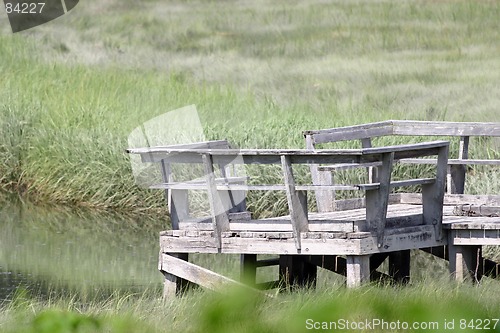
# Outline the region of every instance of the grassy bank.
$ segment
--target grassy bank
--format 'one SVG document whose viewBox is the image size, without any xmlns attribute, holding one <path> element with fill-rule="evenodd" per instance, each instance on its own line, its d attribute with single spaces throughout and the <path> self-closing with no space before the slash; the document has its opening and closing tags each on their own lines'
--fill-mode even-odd
<svg viewBox="0 0 500 333">
<path fill-rule="evenodd" d="M 50 333 L 69 332 L 222 332 L 283 332 L 338 331 L 329 325 L 350 325 L 345 331 L 396 332 L 445 332 L 445 323 L 453 323 L 454 328 L 449 331 L 474 332 L 479 326 L 484 331 L 499 332 L 499 324 L 495 324 L 500 310 L 497 299 L 498 283 L 485 282 L 478 287 L 466 286 L 458 287 L 445 282 L 440 283 L 432 282 L 401 288 L 368 286 L 355 290 L 347 290 L 340 286 L 334 285 L 322 292 L 305 291 L 268 298 L 235 290 L 222 294 L 215 294 L 194 292 L 183 298 L 175 301 L 163 301 L 137 295 L 111 298 L 106 301 L 93 302 L 83 305 L 67 299 L 55 299 L 44 302 L 34 301 L 25 294 L 19 294 L 14 302 L 4 308 L 0 314 L 1 330 L 7 333 L 25 332 Z M 359 330 L 352 325 L 364 325 L 378 319 L 378 325 Z M 393 325 L 388 328 L 381 325 Z"/>
<path fill-rule="evenodd" d="M 0 39 L 0 157 L 4 162 L 0 167 L 0 187 L 37 202 L 87 207 L 97 210 L 146 211 L 163 211 L 162 194 L 141 190 L 134 185 L 125 149 L 129 132 L 145 121 L 163 113 L 190 104 L 196 104 L 208 139 L 226 138 L 242 147 L 304 147 L 301 130 L 339 126 L 386 119 L 468 120 L 486 121 L 498 119 L 500 110 L 500 67 L 498 38 L 500 9 L 499 1 L 419 2 L 310 2 L 306 5 L 300 3 L 274 2 L 223 3 L 200 1 L 143 2 L 121 1 L 87 1 L 62 18 L 27 32 L 12 35 L 4 25 Z M 477 169 L 468 192 L 499 192 L 495 182 L 485 183 L 483 178 L 498 179 L 498 173 Z M 257 212 L 282 211 L 284 199 L 254 196 L 249 203 Z M 498 142 L 488 142 L 489 152 L 498 152 Z"/>
</svg>

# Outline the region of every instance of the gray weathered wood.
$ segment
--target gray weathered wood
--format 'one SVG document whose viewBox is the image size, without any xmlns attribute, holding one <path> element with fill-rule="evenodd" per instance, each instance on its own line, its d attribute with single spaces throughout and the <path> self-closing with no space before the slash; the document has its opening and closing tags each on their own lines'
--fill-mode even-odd
<svg viewBox="0 0 500 333">
<path fill-rule="evenodd" d="M 447 170 L 448 146 L 446 146 L 441 148 L 438 154 L 438 162 L 436 170 L 436 179 L 435 183 L 423 185 L 422 190 L 423 220 L 425 224 L 432 225 L 435 227 L 435 235 L 439 241 L 442 237 L 442 228 L 443 206 L 445 190 L 445 182 Z"/>
<path fill-rule="evenodd" d="M 436 181 L 435 180 L 434 178 L 423 178 L 419 179 L 414 179 L 395 181 L 391 181 L 389 185 L 390 188 L 402 187 L 420 185 L 432 184 Z M 379 188 L 380 188 L 381 184 L 379 183 L 373 183 L 371 184 L 363 184 L 355 185 L 361 190 L 375 190 Z"/>
<path fill-rule="evenodd" d="M 241 287 L 250 290 L 256 290 L 241 283 L 228 278 L 204 268 L 167 254 L 163 254 L 161 257 L 162 270 L 167 273 L 186 280 L 205 288 L 217 291 L 224 291 L 228 286 Z"/>
<path fill-rule="evenodd" d="M 268 191 L 282 191 L 286 190 L 286 185 L 253 185 L 231 184 L 215 184 L 216 189 L 220 191 L 247 191 L 251 190 Z M 195 190 L 201 190 L 206 189 L 206 184 L 198 182 L 175 182 L 177 183 L 156 184 L 149 187 L 151 189 L 172 189 Z M 357 185 L 299 185 L 295 186 L 296 190 L 310 191 L 325 190 L 358 190 Z"/>
<path fill-rule="evenodd" d="M 164 276 L 163 293 L 163 297 L 166 299 L 172 298 L 183 293 L 189 286 L 188 281 L 167 272 L 163 269 L 163 262 L 162 257 L 164 254 L 160 252 L 159 256 L 158 269 Z M 188 253 L 175 253 L 170 254 L 170 255 L 187 262 L 188 260 Z"/>
<path fill-rule="evenodd" d="M 423 136 L 427 135 L 440 136 L 500 136 L 500 123 L 470 122 L 453 122 L 431 121 L 413 121 L 398 120 L 393 121 L 394 127 L 393 133 L 396 135 L 410 135 L 414 136 L 416 135 Z"/>
<path fill-rule="evenodd" d="M 351 126 L 342 127 L 329 129 L 305 131 L 304 134 L 312 136 L 313 143 L 322 143 L 349 140 L 356 140 L 381 136 L 394 135 L 427 136 L 500 136 L 500 123 L 459 122 L 425 121 L 390 120 L 381 122 Z"/>
<path fill-rule="evenodd" d="M 377 245 L 377 238 L 368 233 L 352 233 L 342 238 L 335 237 L 330 238 L 331 233 L 322 233 L 317 237 L 302 237 L 301 244 L 301 253 L 311 255 L 361 255 L 382 252 L 386 252 L 444 245 L 446 240 L 435 241 L 434 226 L 422 226 L 401 229 L 398 233 L 390 232 L 384 237 L 384 245 L 381 249 Z M 239 254 L 243 253 L 258 254 L 299 254 L 293 238 L 288 238 L 269 240 L 263 232 L 263 237 L 253 237 L 249 238 L 239 237 L 228 237 L 222 238 L 222 253 Z M 200 233 L 200 237 L 186 237 L 160 236 L 160 244 L 163 252 L 171 252 L 176 251 L 190 253 L 218 253 L 214 237 L 208 235 L 203 237 Z M 365 238 L 356 238 L 357 234 Z"/>
<path fill-rule="evenodd" d="M 334 190 L 317 190 L 313 192 L 315 193 L 318 212 L 326 212 L 334 210 L 335 192 Z M 333 179 L 331 173 L 319 169 L 319 164 L 310 164 L 309 169 L 310 167 L 311 176 L 313 184 L 320 185 L 333 185 Z M 314 151 L 315 147 L 311 136 L 307 135 L 306 138 L 306 149 Z"/>
<path fill-rule="evenodd" d="M 312 136 L 315 144 L 347 140 L 370 138 L 389 135 L 393 133 L 393 126 L 392 121 L 384 121 L 375 123 L 351 126 L 329 129 L 310 131 L 305 131 L 303 135 L 308 135 Z"/>
<path fill-rule="evenodd" d="M 473 205 L 481 205 L 500 206 L 500 195 L 476 195 L 446 194 L 444 197 L 444 205 L 456 205 L 463 204 L 467 203 Z M 414 204 L 418 205 L 422 203 L 422 195 L 417 193 L 400 193 L 400 202 L 403 204 Z"/>
<path fill-rule="evenodd" d="M 293 231 L 297 250 L 301 251 L 301 233 L 309 231 L 308 224 L 307 195 L 307 191 L 296 191 L 291 160 L 289 156 L 283 155 L 281 158 L 282 164 L 282 168 L 286 190 L 288 204 Z"/>
<path fill-rule="evenodd" d="M 175 189 L 170 189 L 170 214 L 172 226 L 172 229 L 179 229 L 179 223 L 184 220 L 189 219 L 189 196 L 187 190 Z"/>
<path fill-rule="evenodd" d="M 378 168 L 377 168 L 373 166 L 369 166 L 367 169 L 368 178 L 368 182 L 370 183 L 374 183 L 378 181 Z M 362 140 L 361 138 L 362 148 L 372 148 L 372 143 L 371 138 L 363 138 Z"/>
<path fill-rule="evenodd" d="M 475 282 L 479 282 L 482 276 L 482 265 L 483 261 L 482 254 L 482 246 L 472 245 L 453 245 L 453 238 L 450 238 L 448 247 L 450 264 L 449 268 L 453 279 L 459 282 L 462 282 L 467 280 Z"/>
<path fill-rule="evenodd" d="M 488 216 L 495 217 L 500 217 L 500 206 L 488 206 L 482 205 L 476 206 L 468 204 L 462 204 L 455 207 L 453 211 L 454 215 L 460 216 L 464 216 L 481 217 L 481 216 L 488 217 Z"/>
<path fill-rule="evenodd" d="M 366 219 L 369 227 L 376 232 L 378 245 L 380 248 L 383 244 L 383 239 L 385 227 L 390 190 L 390 186 L 393 163 L 394 157 L 394 153 L 385 153 L 382 157 L 382 165 L 379 171 L 379 176 L 380 184 L 378 189 L 366 190 Z"/>
<path fill-rule="evenodd" d="M 466 169 L 467 169 L 466 165 L 460 164 L 455 165 L 450 165 L 450 172 L 451 180 L 450 189 L 450 193 L 457 194 L 464 194 L 465 185 Z M 459 153 L 459 157 L 458 155 L 459 160 L 468 160 L 469 142 L 469 136 L 462 136 L 460 138 Z"/>
<path fill-rule="evenodd" d="M 492 165 L 490 166 L 500 165 L 500 160 L 494 159 L 448 159 L 448 164 L 451 165 Z M 397 162 L 405 164 L 437 164 L 437 159 L 427 158 L 426 159 L 422 158 L 411 158 L 407 159 L 402 159 Z M 356 164 L 351 164 L 354 165 Z"/>
<path fill-rule="evenodd" d="M 352 288 L 360 286 L 370 280 L 370 260 L 368 255 L 363 255 L 359 256 L 346 256 L 346 271 L 347 269 L 346 283 L 348 288 Z"/>
<path fill-rule="evenodd" d="M 225 209 L 222 203 L 216 188 L 212 157 L 208 154 L 204 154 L 203 157 L 205 173 L 208 191 L 208 197 L 210 205 L 214 229 L 218 247 L 220 250 L 221 244 L 221 232 L 229 230 L 229 220 L 228 213 Z"/>
</svg>

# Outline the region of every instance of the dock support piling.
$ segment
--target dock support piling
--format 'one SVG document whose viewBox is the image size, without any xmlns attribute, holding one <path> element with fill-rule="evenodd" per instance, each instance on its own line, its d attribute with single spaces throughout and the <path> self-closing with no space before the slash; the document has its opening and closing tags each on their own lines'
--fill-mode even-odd
<svg viewBox="0 0 500 333">
<path fill-rule="evenodd" d="M 461 245 L 451 245 L 451 242 L 448 247 L 449 249 L 450 271 L 452 278 L 458 282 L 471 281 L 476 283 L 481 280 L 483 273 L 483 267 L 482 246 L 478 245 L 469 245 L 465 246 Z"/>
<path fill-rule="evenodd" d="M 347 287 L 352 288 L 360 286 L 365 283 L 370 281 L 370 255 L 349 255 L 346 257 L 347 261 Z"/>
<path fill-rule="evenodd" d="M 162 256 L 165 255 L 169 255 L 188 262 L 188 253 L 164 254 L 160 253 L 159 268 L 160 272 L 164 275 L 163 294 L 163 298 L 166 299 L 174 298 L 175 296 L 180 295 L 188 289 L 191 285 L 188 281 L 166 272 L 162 267 L 162 261 L 163 263 Z"/>
</svg>

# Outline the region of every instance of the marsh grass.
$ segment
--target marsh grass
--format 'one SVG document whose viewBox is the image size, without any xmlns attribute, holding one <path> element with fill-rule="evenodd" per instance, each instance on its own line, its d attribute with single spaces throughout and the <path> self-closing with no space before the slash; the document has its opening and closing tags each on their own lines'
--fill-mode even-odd
<svg viewBox="0 0 500 333">
<path fill-rule="evenodd" d="M 479 286 L 465 285 L 458 286 L 444 281 L 425 281 L 427 282 L 402 288 L 372 284 L 356 290 L 345 290 L 342 285 L 331 285 L 329 289 L 320 292 L 304 290 L 268 298 L 242 290 L 229 290 L 221 294 L 192 291 L 182 298 L 174 300 L 161 300 L 139 294 L 111 297 L 107 300 L 81 304 L 69 298 L 51 300 L 42 302 L 31 299 L 26 295 L 19 295 L 15 301 L 4 307 L 2 313 L 2 332 L 47 332 L 36 329 L 42 324 L 48 325 L 56 323 L 78 321 L 88 324 L 93 324 L 91 332 L 235 332 L 306 332 L 307 321 L 331 323 L 341 319 L 358 322 L 375 318 L 389 322 L 427 323 L 434 322 L 440 326 L 434 332 L 442 331 L 445 323 L 455 320 L 456 329 L 462 319 L 468 322 L 472 319 L 495 319 L 500 309 L 496 297 L 497 283 L 488 280 Z M 63 331 L 52 330 L 51 333 L 66 332 L 88 332 L 82 323 L 76 329 Z M 372 331 L 377 332 L 388 331 L 376 326 Z M 459 331 L 473 332 L 473 328 L 467 327 Z M 411 331 L 420 332 L 429 331 L 416 329 Z M 407 330 L 397 328 L 395 331 L 402 332 Z M 499 331 L 492 329 L 486 331 Z"/>
<path fill-rule="evenodd" d="M 481 2 L 464 0 L 456 2 L 331 2 L 312 1 L 306 4 L 282 2 L 248 2 L 235 4 L 200 1 L 144 2 L 90 1 L 62 18 L 22 34 L 3 33 L 0 37 L 0 69 L 3 84 L 0 88 L 0 156 L 4 162 L 0 168 L 0 187 L 38 202 L 85 207 L 103 211 L 110 209 L 164 214 L 161 194 L 140 189 L 134 185 L 125 150 L 127 136 L 133 128 L 158 115 L 189 104 L 197 104 L 207 139 L 227 138 L 241 148 L 304 147 L 301 131 L 308 129 L 333 127 L 386 119 L 465 120 L 493 120 L 498 119 L 500 66 L 497 55 L 500 5 L 497 1 Z M 283 213 L 284 207 L 281 194 L 250 194 L 249 206 L 257 213 Z M 477 170 L 468 186 L 469 193 L 496 192 L 499 185 L 485 185 L 484 178 L 498 177 L 496 170 Z M 498 154 L 498 143 L 485 143 L 488 154 Z M 273 173 L 256 175 L 264 181 L 277 181 Z"/>
</svg>

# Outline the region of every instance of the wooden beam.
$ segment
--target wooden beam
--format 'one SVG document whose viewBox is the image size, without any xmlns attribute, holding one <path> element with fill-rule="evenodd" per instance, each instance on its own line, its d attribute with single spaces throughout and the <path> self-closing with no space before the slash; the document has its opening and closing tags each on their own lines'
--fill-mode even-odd
<svg viewBox="0 0 500 333">
<path fill-rule="evenodd" d="M 451 182 L 451 193 L 456 194 L 463 194 L 465 187 L 465 181 L 467 166 L 462 164 L 459 164 L 450 166 Z M 461 136 L 460 139 L 459 149 L 459 153 L 458 160 L 464 160 L 468 159 L 469 155 L 469 140 L 470 140 L 469 136 Z"/>
<path fill-rule="evenodd" d="M 206 180 L 206 184 L 208 191 L 208 197 L 210 205 L 213 224 L 213 229 L 215 233 L 216 243 L 219 250 L 221 249 L 221 233 L 230 230 L 228 213 L 225 209 L 222 203 L 217 190 L 215 182 L 215 177 L 214 173 L 212 156 L 209 154 L 205 154 L 201 157 L 203 158 L 205 173 Z"/>
<path fill-rule="evenodd" d="M 500 136 L 500 123 L 486 122 L 455 122 L 433 121 L 417 121 L 395 120 L 393 121 L 394 127 L 394 135 L 424 136 L 428 135 L 435 136 Z"/>
<path fill-rule="evenodd" d="M 356 140 L 366 138 L 371 138 L 381 136 L 391 135 L 393 132 L 393 121 L 385 121 L 381 122 L 336 128 L 310 131 L 305 131 L 304 135 L 309 135 L 313 137 L 314 143 L 318 144 L 323 143 L 350 140 Z"/>
<path fill-rule="evenodd" d="M 367 223 L 370 229 L 376 231 L 378 247 L 382 247 L 387 213 L 387 208 L 389 199 L 391 176 L 394 158 L 394 153 L 385 153 L 382 157 L 382 165 L 379 171 L 380 186 L 376 189 L 366 191 L 366 217 Z"/>
<path fill-rule="evenodd" d="M 177 258 L 164 252 L 161 257 L 161 267 L 163 272 L 167 273 L 186 280 L 205 288 L 217 291 L 222 291 L 229 286 L 240 287 L 250 290 L 256 290 L 241 283 L 228 278 L 204 268 Z"/>
<path fill-rule="evenodd" d="M 448 145 L 440 148 L 438 155 L 438 162 L 436 170 L 436 181 L 432 184 L 427 184 L 422 186 L 422 196 L 423 214 L 424 224 L 433 225 L 435 229 L 436 240 L 441 240 L 442 236 L 442 229 L 443 207 L 445 188 L 445 182 L 447 171 Z"/>
<path fill-rule="evenodd" d="M 335 190 L 319 189 L 314 192 L 315 194 L 318 212 L 326 212 L 334 210 Z M 319 164 L 310 164 L 309 166 L 313 185 L 326 185 L 328 186 L 333 185 L 333 180 L 331 172 L 319 170 Z M 311 136 L 306 134 L 306 149 L 313 151 L 315 150 L 315 146 Z"/>
<path fill-rule="evenodd" d="M 295 183 L 291 161 L 289 156 L 283 155 L 281 157 L 283 172 L 288 204 L 294 237 L 297 250 L 300 252 L 301 248 L 301 233 L 309 231 L 308 224 L 307 191 L 296 191 L 295 187 Z"/>
<path fill-rule="evenodd" d="M 368 179 L 368 183 L 374 183 L 378 182 L 378 168 L 373 166 L 368 166 L 367 169 Z M 362 148 L 372 148 L 372 142 L 371 138 L 365 138 L 361 139 Z"/>
<path fill-rule="evenodd" d="M 163 298 L 167 299 L 172 298 L 178 295 L 180 295 L 184 292 L 189 288 L 189 281 L 185 280 L 167 272 L 163 268 L 163 262 L 162 258 L 163 254 L 160 252 L 158 267 L 159 271 L 164 275 L 163 292 Z M 184 261 L 188 261 L 188 253 L 172 253 L 168 255 L 170 255 Z"/>
</svg>

